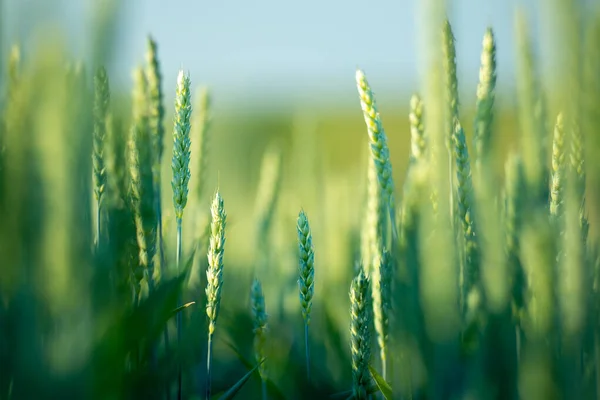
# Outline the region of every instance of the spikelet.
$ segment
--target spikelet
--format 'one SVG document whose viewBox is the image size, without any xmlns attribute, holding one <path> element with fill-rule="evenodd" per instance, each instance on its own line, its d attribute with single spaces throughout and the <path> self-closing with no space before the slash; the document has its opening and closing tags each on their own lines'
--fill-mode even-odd
<svg viewBox="0 0 600 400">
<path fill-rule="evenodd" d="M 353 279 L 349 293 L 350 299 L 350 311 L 351 321 L 350 328 L 353 381 L 353 394 L 356 399 L 367 399 L 367 391 L 371 381 L 369 369 L 368 368 L 370 360 L 371 350 L 371 330 L 372 319 L 370 299 L 370 280 L 361 268 L 359 270 L 358 275 Z"/>
<path fill-rule="evenodd" d="M 268 252 L 269 236 L 273 218 L 281 185 L 282 169 L 282 154 L 280 149 L 272 147 L 265 151 L 262 162 L 260 176 L 255 204 L 256 209 L 255 214 L 258 225 L 257 230 L 257 238 L 258 242 L 257 247 L 260 256 L 266 257 Z"/>
<path fill-rule="evenodd" d="M 147 41 L 146 64 L 146 76 L 148 84 L 149 112 L 149 126 L 155 155 L 153 167 L 153 177 L 156 185 L 160 178 L 160 168 L 164 146 L 164 115 L 165 113 L 163 101 L 162 78 L 157 52 L 157 45 L 155 41 L 152 37 L 148 37 Z"/>
<path fill-rule="evenodd" d="M 189 76 L 180 71 L 177 80 L 177 86 L 175 102 L 175 113 L 173 137 L 172 178 L 173 201 L 175 208 L 175 215 L 177 220 L 181 221 L 184 209 L 187 203 L 188 193 L 188 186 L 190 178 L 190 171 L 189 167 L 190 159 L 190 117 L 191 113 L 190 84 Z"/>
<path fill-rule="evenodd" d="M 377 257 L 381 254 L 383 243 L 383 235 L 385 216 L 385 207 L 382 196 L 381 188 L 378 181 L 377 170 L 373 159 L 369 157 L 368 164 L 367 202 L 365 213 L 365 218 L 361 234 L 362 236 L 361 240 L 362 246 L 361 250 L 362 262 L 362 266 L 368 275 L 376 266 L 375 262 Z"/>
<path fill-rule="evenodd" d="M 219 192 L 217 192 L 211 206 L 211 234 L 208 252 L 208 267 L 206 272 L 207 280 L 206 294 L 207 298 L 206 312 L 209 319 L 209 336 L 214 333 L 215 328 L 219 311 L 223 281 L 223 260 L 225 239 L 226 217 L 223 200 Z"/>
</svg>

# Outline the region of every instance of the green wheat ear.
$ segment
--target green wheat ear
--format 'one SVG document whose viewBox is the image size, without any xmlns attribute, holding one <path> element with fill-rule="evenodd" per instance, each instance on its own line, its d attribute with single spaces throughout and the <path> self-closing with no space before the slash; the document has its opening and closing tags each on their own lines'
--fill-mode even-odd
<svg viewBox="0 0 600 400">
<path fill-rule="evenodd" d="M 377 334 L 377 341 L 379 346 L 382 365 L 382 376 L 386 379 L 387 373 L 388 345 L 389 323 L 389 314 L 391 309 L 392 295 L 391 284 L 392 286 L 392 261 L 390 253 L 384 250 L 376 261 L 375 267 L 371 276 L 371 289 L 373 305 L 373 313 L 375 330 Z"/>
<path fill-rule="evenodd" d="M 307 377 L 310 377 L 308 338 L 308 327 L 310 323 L 310 317 L 312 306 L 312 302 L 314 291 L 314 253 L 312 241 L 312 236 L 307 216 L 303 210 L 301 210 L 297 220 L 297 227 L 299 251 L 299 278 L 298 282 L 299 286 L 301 309 L 305 327 L 305 341 L 306 359 Z"/>
<path fill-rule="evenodd" d="M 191 109 L 190 78 L 180 70 L 177 80 L 177 86 L 175 104 L 175 115 L 173 136 L 172 179 L 173 200 L 175 208 L 176 219 L 181 222 L 184 210 L 187 203 L 190 174 L 189 164 L 190 162 L 190 121 Z"/>
<path fill-rule="evenodd" d="M 209 320 L 208 333 L 207 374 L 206 398 L 210 399 L 212 343 L 212 338 L 214 333 L 219 312 L 223 282 L 223 260 L 225 239 L 226 217 L 223 200 L 219 192 L 217 192 L 211 206 L 211 233 L 207 255 L 208 261 L 208 267 L 206 273 L 207 281 L 207 285 L 205 293 L 207 298 L 206 311 Z"/>
<path fill-rule="evenodd" d="M 355 399 L 368 399 L 368 390 L 371 381 L 369 369 L 369 365 L 371 353 L 371 327 L 372 321 L 370 297 L 370 280 L 361 267 L 358 274 L 352 281 L 349 294 L 351 303 L 350 310 L 351 321 L 350 328 L 353 381 L 353 394 Z"/>
<path fill-rule="evenodd" d="M 206 310 L 209 321 L 209 336 L 214 333 L 220 305 L 222 284 L 223 282 L 223 259 L 225 239 L 226 215 L 223 200 L 219 192 L 217 192 L 211 206 L 211 234 L 207 256 L 208 260 L 208 266 L 206 274 L 207 278 L 207 285 L 206 289 L 207 303 Z"/>
<path fill-rule="evenodd" d="M 356 71 L 356 82 L 368 134 L 370 143 L 371 154 L 377 173 L 377 177 L 382 191 L 382 195 L 391 215 L 395 212 L 394 197 L 394 184 L 392 176 L 392 168 L 386 135 L 383 127 L 375 99 L 374 95 L 363 71 L 359 70 Z"/>
<path fill-rule="evenodd" d="M 496 75 L 496 46 L 494 34 L 491 28 L 487 28 L 482 42 L 481 64 L 479 74 L 479 82 L 477 88 L 477 96 L 475 126 L 473 141 L 474 147 L 474 157 L 477 169 L 480 169 L 481 164 L 489 155 L 492 137 L 493 111 L 495 99 Z"/>
</svg>

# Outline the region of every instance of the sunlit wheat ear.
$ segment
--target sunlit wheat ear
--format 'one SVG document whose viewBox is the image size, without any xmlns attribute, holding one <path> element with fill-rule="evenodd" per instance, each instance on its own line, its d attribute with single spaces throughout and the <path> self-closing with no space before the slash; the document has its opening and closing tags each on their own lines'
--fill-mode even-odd
<svg viewBox="0 0 600 400">
<path fill-rule="evenodd" d="M 552 153 L 552 167 L 551 188 L 550 193 L 551 197 L 550 202 L 550 214 L 555 217 L 562 215 L 564 199 L 565 162 L 564 135 L 564 123 L 562 114 L 558 114 L 556 121 L 553 138 Z"/>
<path fill-rule="evenodd" d="M 94 78 L 94 99 L 93 122 L 93 154 L 92 158 L 93 168 L 93 179 L 94 193 L 97 205 L 96 212 L 96 245 L 99 247 L 101 230 L 101 208 L 106 186 L 105 148 L 107 127 L 106 126 L 110 99 L 109 82 L 106 70 L 101 66 L 97 71 Z"/>
<path fill-rule="evenodd" d="M 223 259 L 225 239 L 226 217 L 223 200 L 219 192 L 217 192 L 211 206 L 211 234 L 207 256 L 208 260 L 208 266 L 206 274 L 207 280 L 206 294 L 207 298 L 206 312 L 209 319 L 209 333 L 211 336 L 214 332 L 218 315 L 220 303 L 223 278 Z"/>
<path fill-rule="evenodd" d="M 477 99 L 476 106 L 475 127 L 473 140 L 474 146 L 474 157 L 477 170 L 481 164 L 489 155 L 492 137 L 493 111 L 495 99 L 496 75 L 496 47 L 495 38 L 492 29 L 488 28 L 485 33 L 482 45 L 481 62 L 479 74 L 479 82 L 477 88 Z"/>
<path fill-rule="evenodd" d="M 264 296 L 261 284 L 259 280 L 255 278 L 252 283 L 251 292 L 251 308 L 253 324 L 254 340 L 254 349 L 256 362 L 259 363 L 265 358 L 265 347 L 267 328 L 268 317 L 266 310 Z M 263 399 L 266 399 L 266 371 L 265 364 L 264 362 L 258 367 L 262 382 Z"/>
<path fill-rule="evenodd" d="M 359 70 L 356 71 L 356 82 L 368 134 L 371 153 L 375 166 L 384 201 L 390 212 L 392 219 L 395 211 L 394 198 L 394 184 L 392 176 L 392 168 L 386 135 L 381 120 L 374 95 L 363 71 Z"/>
<path fill-rule="evenodd" d="M 361 268 L 356 276 L 352 281 L 349 294 L 350 298 L 350 312 L 351 322 L 350 326 L 352 369 L 353 373 L 353 390 L 354 398 L 359 399 L 367 399 L 368 393 L 368 389 L 371 380 L 368 366 L 369 366 L 371 351 L 371 335 L 372 313 L 370 298 L 370 280 Z"/>
<path fill-rule="evenodd" d="M 307 216 L 303 210 L 301 210 L 297 220 L 298 245 L 299 249 L 299 278 L 298 282 L 299 286 L 301 310 L 305 326 L 305 342 L 306 358 L 307 376 L 310 376 L 308 338 L 308 328 L 310 320 L 314 290 L 314 253 L 312 241 L 312 236 Z"/>
<path fill-rule="evenodd" d="M 208 167 L 208 150 L 210 137 L 211 115 L 211 99 L 210 94 L 207 88 L 203 87 L 200 91 L 196 104 L 196 111 L 192 117 L 193 125 L 191 134 L 195 142 L 193 158 L 195 167 L 194 190 L 196 198 L 199 201 L 203 199 L 205 184 L 207 165 Z"/>
<path fill-rule="evenodd" d="M 392 265 L 392 261 L 390 253 L 384 250 L 376 260 L 375 267 L 371 276 L 371 286 L 374 322 L 375 330 L 377 334 L 377 341 L 379 346 L 382 365 L 382 376 L 386 379 L 387 372 L 389 321 L 389 315 L 391 308 L 391 303 Z"/>
<path fill-rule="evenodd" d="M 155 189 L 152 172 L 153 158 L 153 149 L 151 145 L 148 121 L 147 82 L 142 69 L 138 68 L 134 73 L 134 107 L 133 125 L 131 129 L 129 156 L 131 192 L 135 219 L 137 239 L 139 250 L 139 269 L 135 272 L 136 280 L 139 284 L 139 297 L 144 299 L 150 283 L 151 269 L 156 247 L 156 226 Z"/>
<path fill-rule="evenodd" d="M 206 295 L 206 311 L 208 318 L 208 343 L 207 366 L 207 399 L 210 398 L 210 373 L 211 367 L 212 337 L 214 333 L 219 312 L 223 282 L 223 260 L 225 239 L 226 219 L 226 214 L 223 200 L 219 192 L 217 192 L 211 206 L 211 233 L 207 255 L 208 261 L 208 267 L 206 273 L 207 280 Z"/>
<path fill-rule="evenodd" d="M 189 76 L 180 71 L 177 80 L 177 87 L 175 101 L 175 111 L 173 136 L 172 179 L 173 200 L 175 209 L 175 214 L 177 221 L 181 222 L 188 197 L 188 186 L 190 178 L 190 171 L 189 167 L 190 159 L 190 117 L 192 108 L 191 105 L 190 82 Z"/>
<path fill-rule="evenodd" d="M 409 119 L 410 123 L 411 143 L 410 154 L 409 159 L 411 164 L 419 162 L 426 161 L 427 142 L 425 137 L 424 120 L 424 107 L 422 99 L 418 94 L 414 94 L 411 98 L 410 103 L 410 110 Z"/>
</svg>

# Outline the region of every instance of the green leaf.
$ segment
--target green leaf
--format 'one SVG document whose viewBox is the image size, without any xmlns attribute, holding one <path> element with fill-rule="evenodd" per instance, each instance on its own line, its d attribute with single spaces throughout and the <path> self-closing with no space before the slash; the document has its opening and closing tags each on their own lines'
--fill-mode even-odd
<svg viewBox="0 0 600 400">
<path fill-rule="evenodd" d="M 263 360 L 242 377 L 239 381 L 228 390 L 225 394 L 220 397 L 220 400 L 227 400 L 232 399 L 248 380 L 250 377 L 265 360 L 263 358 Z"/>
<path fill-rule="evenodd" d="M 221 339 L 235 354 L 242 364 L 248 369 L 253 368 L 253 364 L 245 357 L 241 353 L 229 340 Z M 284 399 L 286 398 L 279 388 L 274 384 L 272 380 L 267 377 L 266 381 L 267 385 L 268 392 L 270 393 L 269 398 L 272 399 Z"/>
<path fill-rule="evenodd" d="M 369 370 L 377 385 L 377 386 L 383 395 L 386 400 L 390 400 L 393 398 L 392 389 L 390 386 L 376 370 L 370 365 L 369 366 Z"/>
<path fill-rule="evenodd" d="M 183 305 L 178 307 L 171 312 L 171 315 L 174 316 L 181 311 L 190 306 L 194 304 L 195 304 L 194 300 Z"/>
</svg>

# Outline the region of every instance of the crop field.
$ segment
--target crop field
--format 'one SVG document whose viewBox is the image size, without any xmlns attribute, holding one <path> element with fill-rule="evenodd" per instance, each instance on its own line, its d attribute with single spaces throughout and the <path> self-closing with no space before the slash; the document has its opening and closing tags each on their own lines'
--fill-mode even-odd
<svg viewBox="0 0 600 400">
<path fill-rule="evenodd" d="M 600 399 L 600 251 L 599 245 L 600 155 L 600 8 L 569 0 L 552 0 L 543 4 L 555 12 L 556 58 L 544 67 L 525 11 L 514 13 L 515 43 L 499 47 L 492 25 L 481 33 L 480 70 L 471 101 L 463 100 L 464 84 L 457 77 L 455 34 L 443 0 L 426 0 L 431 4 L 423 53 L 427 70 L 420 90 L 405 94 L 405 106 L 394 110 L 376 95 L 381 88 L 369 84 L 370 71 L 357 68 L 346 78 L 355 91 L 355 107 L 322 107 L 313 112 L 226 110 L 214 107 L 219 94 L 183 67 L 173 82 L 164 78 L 161 43 L 149 32 L 144 57 L 131 67 L 131 89 L 114 83 L 107 67 L 117 14 L 98 13 L 90 40 L 91 56 L 83 61 L 72 57 L 65 43 L 52 39 L 0 47 L 0 380 L 0 399 L 415 399 Z M 505 51 L 516 52 L 514 90 L 498 87 L 497 55 Z M 541 80 L 541 69 L 552 70 L 556 80 Z M 511 100 L 498 108 L 499 92 Z"/>
</svg>

